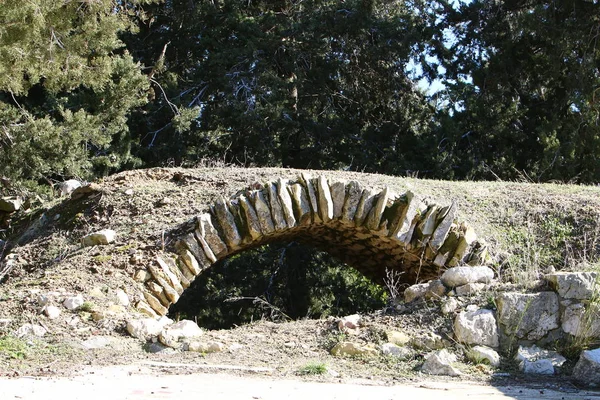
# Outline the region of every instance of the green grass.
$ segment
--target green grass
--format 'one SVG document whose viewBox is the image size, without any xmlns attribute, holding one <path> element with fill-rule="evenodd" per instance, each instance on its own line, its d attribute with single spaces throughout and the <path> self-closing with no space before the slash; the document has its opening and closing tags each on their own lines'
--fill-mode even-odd
<svg viewBox="0 0 600 400">
<path fill-rule="evenodd" d="M 12 336 L 0 336 L 0 354 L 4 355 L 12 359 L 16 359 L 20 360 L 26 358 L 27 354 L 27 344 L 22 340 Z"/>
<path fill-rule="evenodd" d="M 301 375 L 321 375 L 326 373 L 327 371 L 327 367 L 324 363 L 318 362 L 311 362 L 303 366 L 298 369 L 298 373 Z"/>
</svg>

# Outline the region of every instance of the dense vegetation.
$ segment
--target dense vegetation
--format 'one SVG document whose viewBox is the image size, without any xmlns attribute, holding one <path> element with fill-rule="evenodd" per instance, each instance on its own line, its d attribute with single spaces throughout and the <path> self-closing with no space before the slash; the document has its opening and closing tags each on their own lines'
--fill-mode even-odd
<svg viewBox="0 0 600 400">
<path fill-rule="evenodd" d="M 433 1 L 409 0 L 306 0 L 122 1 L 111 0 L 64 2 L 8 0 L 0 8 L 0 173 L 16 182 L 47 182 L 71 177 L 90 178 L 129 167 L 194 163 L 206 157 L 239 164 L 346 169 L 458 179 L 516 179 L 598 182 L 600 175 L 599 101 L 600 91 L 600 4 L 594 0 Z M 436 82 L 428 92 L 423 82 Z"/>
<path fill-rule="evenodd" d="M 164 165 L 192 165 L 207 158 L 242 165 L 353 170 L 444 179 L 517 179 L 595 183 L 600 181 L 600 7 L 598 0 L 425 1 L 421 0 L 111 0 L 85 1 L 5 0 L 0 8 L 0 192 L 45 186 L 69 178 L 90 179 L 123 169 Z M 227 293 L 210 292 L 216 302 L 230 296 L 266 295 L 276 286 L 280 293 L 267 300 L 294 316 L 343 312 L 368 306 L 350 302 L 353 291 L 376 290 L 350 275 L 336 275 L 327 256 L 295 249 L 292 244 L 231 260 L 206 277 L 205 287 L 217 282 Z M 240 281 L 228 285 L 226 273 L 259 263 L 276 266 L 285 251 L 297 255 L 282 264 L 289 275 L 262 268 L 255 280 L 246 279 L 253 292 L 229 293 Z M 349 303 L 332 310 L 340 291 Z M 314 292 L 327 281 L 328 294 Z"/>
</svg>

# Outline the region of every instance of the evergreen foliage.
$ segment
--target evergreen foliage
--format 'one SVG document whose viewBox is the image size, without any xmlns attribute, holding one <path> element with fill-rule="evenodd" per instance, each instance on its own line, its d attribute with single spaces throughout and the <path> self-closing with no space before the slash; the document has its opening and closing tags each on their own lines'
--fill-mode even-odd
<svg viewBox="0 0 600 400">
<path fill-rule="evenodd" d="M 119 32 L 133 29 L 131 15 L 142 17 L 139 6 L 143 1 L 122 2 L 111 0 L 83 1 L 58 1 L 36 0 L 28 1 L 6 0 L 0 8 L 0 163 L 3 175 L 20 180 L 34 180 L 77 176 L 85 178 L 117 168 L 131 160 L 127 121 L 130 110 L 146 103 L 147 79 L 142 73 L 140 64 L 131 57 L 118 36 Z"/>
</svg>

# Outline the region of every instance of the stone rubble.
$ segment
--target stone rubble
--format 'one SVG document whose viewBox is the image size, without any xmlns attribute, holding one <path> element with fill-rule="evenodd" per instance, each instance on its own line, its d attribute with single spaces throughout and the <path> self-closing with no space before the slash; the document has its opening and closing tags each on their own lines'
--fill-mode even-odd
<svg viewBox="0 0 600 400">
<path fill-rule="evenodd" d="M 565 358 L 556 352 L 542 349 L 534 345 L 529 347 L 520 346 L 516 355 L 515 358 L 519 363 L 519 367 L 524 373 L 548 375 L 552 375 L 556 373 L 556 368 L 560 367 L 566 362 L 566 358 Z"/>
<path fill-rule="evenodd" d="M 421 368 L 421 372 L 431 375 L 460 376 L 463 374 L 451 364 L 457 362 L 457 356 L 444 349 L 433 352 L 427 355 L 424 363 Z"/>
</svg>

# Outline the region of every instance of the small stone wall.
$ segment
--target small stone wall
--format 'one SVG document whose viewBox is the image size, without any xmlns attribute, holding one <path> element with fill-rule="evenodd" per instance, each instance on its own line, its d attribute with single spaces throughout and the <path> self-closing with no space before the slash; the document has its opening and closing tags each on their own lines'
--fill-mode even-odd
<svg viewBox="0 0 600 400">
<path fill-rule="evenodd" d="M 220 199 L 211 207 L 210 212 L 197 217 L 191 230 L 182 236 L 176 246 L 177 257 L 171 258 L 159 258 L 156 263 L 136 273 L 136 279 L 143 284 L 143 299 L 137 303 L 137 308 L 151 316 L 166 315 L 169 306 L 177 301 L 182 293 L 201 272 L 218 261 L 239 252 L 269 243 L 295 240 L 329 252 L 375 281 L 382 282 L 388 270 L 397 271 L 402 282 L 410 284 L 435 278 L 446 268 L 461 264 L 485 265 L 489 257 L 485 243 L 478 241 L 472 227 L 456 221 L 457 204 L 439 205 L 410 191 L 400 194 L 393 193 L 387 188 L 377 191 L 356 181 L 332 181 L 323 176 L 313 177 L 303 174 L 295 180 L 280 180 L 241 191 L 231 199 Z"/>
</svg>

